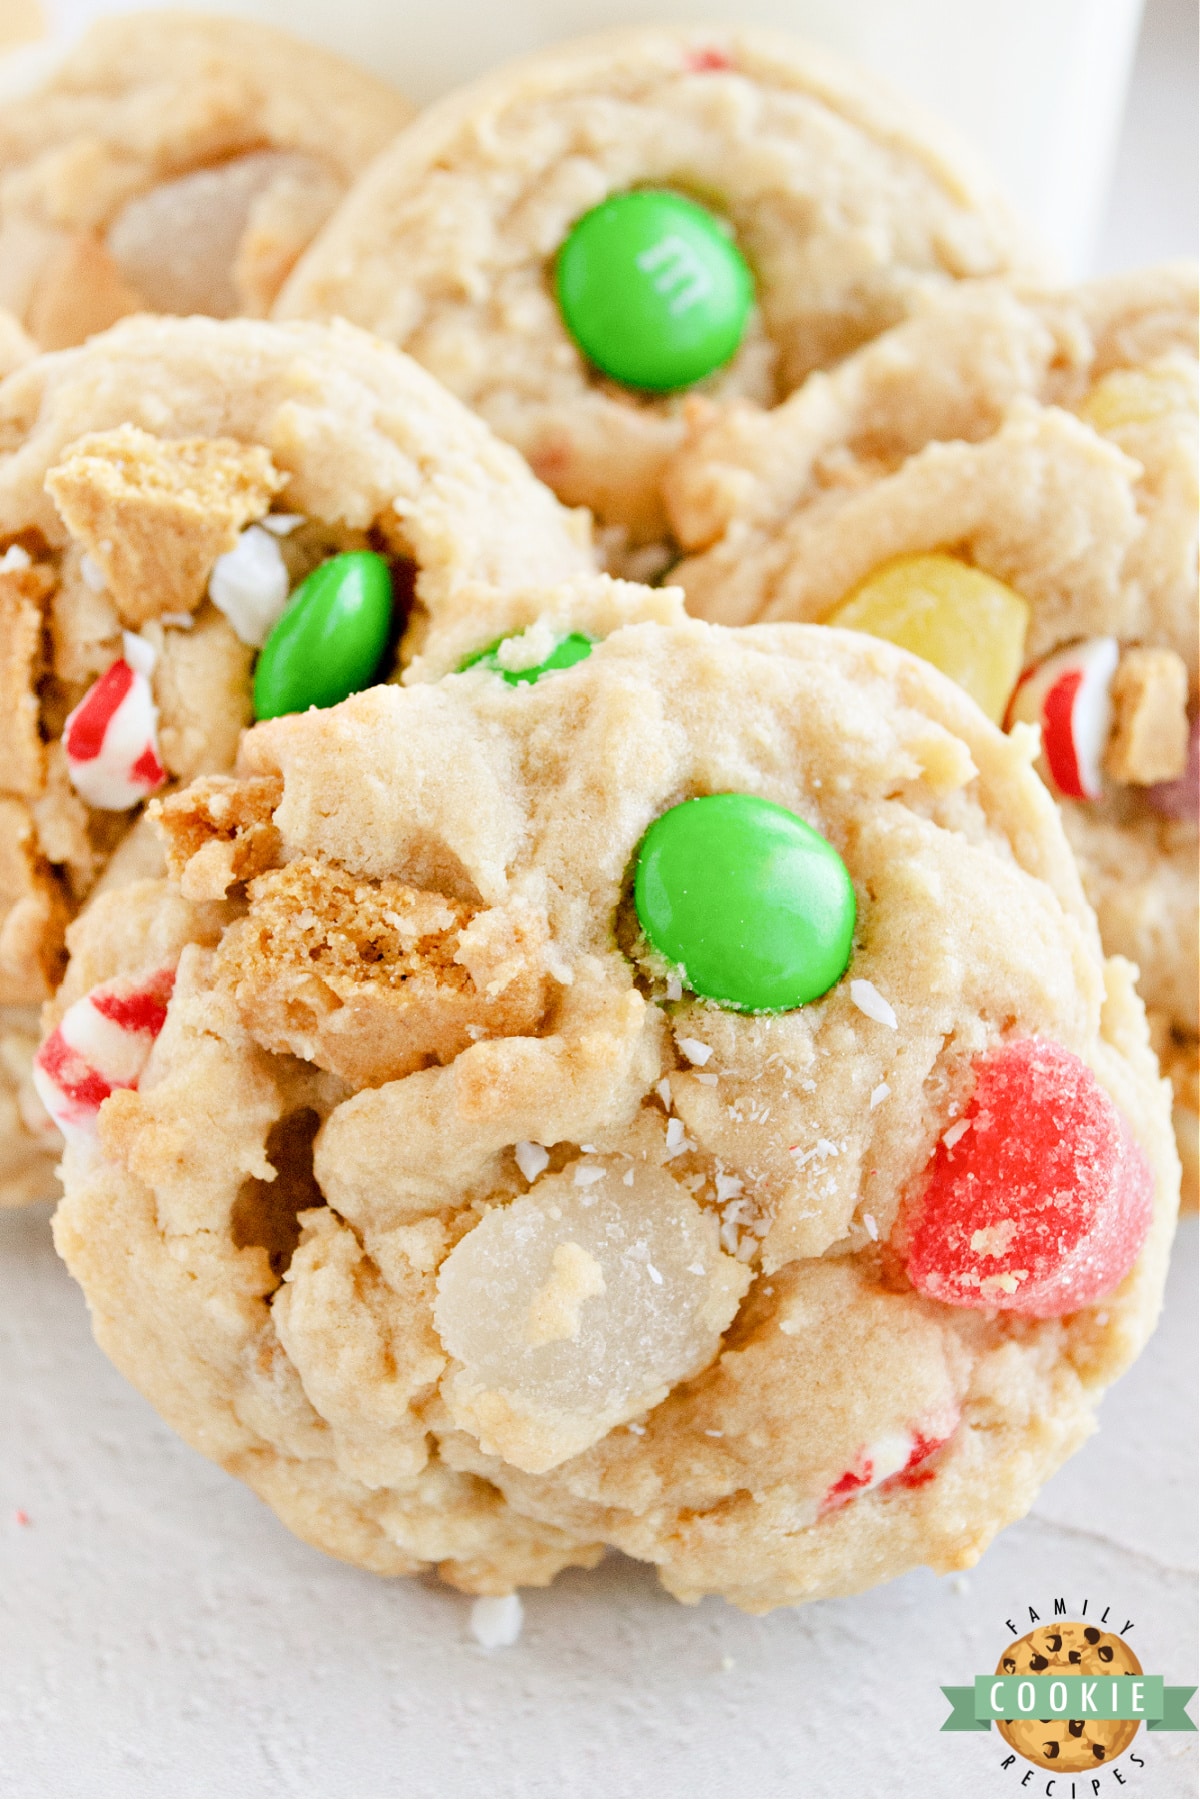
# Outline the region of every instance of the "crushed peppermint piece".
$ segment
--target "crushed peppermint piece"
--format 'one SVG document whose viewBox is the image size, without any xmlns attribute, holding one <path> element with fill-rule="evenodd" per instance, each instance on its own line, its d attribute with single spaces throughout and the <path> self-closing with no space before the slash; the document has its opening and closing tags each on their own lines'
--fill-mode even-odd
<svg viewBox="0 0 1200 1800">
<path fill-rule="evenodd" d="M 122 633 L 124 661 L 136 672 L 148 678 L 152 675 L 158 659 L 158 652 L 151 643 L 137 633 L 127 630 Z"/>
<path fill-rule="evenodd" d="M 678 973 L 673 971 L 668 977 L 666 987 L 666 997 L 668 1001 L 678 1001 L 682 999 L 683 993 L 682 981 Z"/>
<path fill-rule="evenodd" d="M 679 1049 L 691 1064 L 702 1067 L 709 1061 L 713 1053 L 712 1047 L 692 1037 L 677 1037 L 676 1042 Z"/>
<path fill-rule="evenodd" d="M 176 974 L 171 966 L 138 976 L 121 976 L 100 984 L 70 1006 L 39 1049 L 32 1068 L 32 1082 L 42 1104 L 68 1142 L 83 1143 L 96 1139 L 99 1108 L 115 1089 L 135 1089 L 165 1020 Z"/>
<path fill-rule="evenodd" d="M 666 1109 L 670 1111 L 673 1103 L 670 1082 L 667 1077 L 663 1077 L 656 1085 L 655 1090 Z"/>
<path fill-rule="evenodd" d="M 635 1422 L 627 1424 L 626 1429 L 631 1433 L 638 1436 L 645 1435 L 645 1426 Z"/>
<path fill-rule="evenodd" d="M 719 1173 L 716 1178 L 715 1184 L 717 1201 L 722 1204 L 726 1201 L 742 1194 L 744 1185 L 740 1177 Z"/>
<path fill-rule="evenodd" d="M 22 546 L 14 543 L 8 547 L 0 558 L 0 573 L 4 573 L 21 571 L 29 568 L 33 560 L 29 552 Z"/>
<path fill-rule="evenodd" d="M 471 1607 L 470 1623 L 473 1636 L 482 1647 L 488 1650 L 509 1647 L 517 1641 L 521 1633 L 524 1615 L 522 1603 L 516 1592 L 503 1596 L 484 1596 L 477 1599 Z"/>
<path fill-rule="evenodd" d="M 258 522 L 261 528 L 278 537 L 290 535 L 296 528 L 304 522 L 304 515 L 297 513 L 268 513 Z"/>
<path fill-rule="evenodd" d="M 605 1168 L 592 1165 L 578 1164 L 575 1169 L 573 1178 L 575 1186 L 582 1187 L 587 1187 L 603 1180 L 605 1175 Z"/>
<path fill-rule="evenodd" d="M 719 1076 L 715 1073 L 698 1073 L 694 1078 L 700 1083 L 707 1086 L 717 1086 L 719 1082 Z"/>
<path fill-rule="evenodd" d="M 722 1430 L 712 1429 L 706 1429 L 704 1435 L 710 1438 L 717 1439 L 723 1438 L 725 1434 Z"/>
<path fill-rule="evenodd" d="M 870 1109 L 873 1110 L 887 1099 L 891 1091 L 889 1084 L 885 1081 L 879 1083 L 872 1091 L 869 1102 Z"/>
<path fill-rule="evenodd" d="M 208 596 L 227 619 L 241 643 L 261 649 L 287 605 L 291 579 L 275 536 L 255 524 L 242 531 L 234 548 L 216 559 L 209 579 Z"/>
<path fill-rule="evenodd" d="M 143 800 L 168 778 L 158 756 L 158 713 L 149 679 L 157 656 L 153 647 L 136 633 L 124 633 L 124 656 L 112 664 L 93 684 L 65 721 L 62 738 L 69 778 L 82 799 L 100 810 L 121 811 Z"/>
<path fill-rule="evenodd" d="M 622 1178 L 623 1184 L 627 1186 L 633 1186 L 634 1180 L 634 1169 L 631 1167 Z"/>
<path fill-rule="evenodd" d="M 549 1153 L 542 1145 L 529 1141 L 519 1141 L 514 1148 L 515 1158 L 521 1173 L 528 1182 L 532 1183 L 547 1167 L 549 1160 Z"/>
<path fill-rule="evenodd" d="M 676 1117 L 668 1119 L 666 1134 L 666 1145 L 669 1154 L 678 1154 L 684 1145 L 685 1131 L 683 1121 Z"/>
<path fill-rule="evenodd" d="M 898 1020 L 893 1008 L 870 981 L 859 978 L 850 982 L 850 994 L 852 1002 L 865 1016 L 893 1030 L 898 1029 Z"/>
<path fill-rule="evenodd" d="M 877 1223 L 873 1215 L 865 1213 L 862 1216 L 862 1223 L 869 1237 L 873 1241 L 877 1241 L 879 1236 Z"/>
<path fill-rule="evenodd" d="M 193 614 L 186 612 L 164 612 L 158 616 L 160 624 L 165 627 L 189 631 L 194 628 L 195 620 Z"/>
<path fill-rule="evenodd" d="M 964 1118 L 959 1120 L 944 1133 L 941 1140 L 946 1149 L 952 1149 L 971 1128 L 972 1120 Z"/>
<path fill-rule="evenodd" d="M 652 1264 L 648 1262 L 646 1265 L 647 1272 L 653 1282 L 657 1285 L 663 1285 L 663 1277 L 660 1271 Z"/>
</svg>

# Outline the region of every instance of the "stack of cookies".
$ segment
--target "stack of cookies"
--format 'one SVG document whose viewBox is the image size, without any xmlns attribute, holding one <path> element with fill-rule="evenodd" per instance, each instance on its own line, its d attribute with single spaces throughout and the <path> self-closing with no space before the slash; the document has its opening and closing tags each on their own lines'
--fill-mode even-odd
<svg viewBox="0 0 1200 1800">
<path fill-rule="evenodd" d="M 8 729 L 0 756 L 0 1200 L 61 1196 L 54 1231 L 107 1353 L 187 1440 L 246 1481 L 309 1543 L 384 1575 L 432 1569 L 468 1593 L 502 1595 L 620 1547 L 687 1601 L 716 1592 L 751 1610 L 869 1587 L 915 1565 L 967 1568 L 1093 1427 L 1097 1401 L 1154 1329 L 1184 1171 L 1196 1186 L 1196 284 L 1181 267 L 1061 289 L 966 152 L 883 88 L 806 46 L 739 30 L 645 30 L 569 46 L 499 71 L 419 115 L 367 76 L 275 33 L 218 20 L 160 13 L 99 27 L 38 96 L 1 114 L 0 677 Z"/>
</svg>

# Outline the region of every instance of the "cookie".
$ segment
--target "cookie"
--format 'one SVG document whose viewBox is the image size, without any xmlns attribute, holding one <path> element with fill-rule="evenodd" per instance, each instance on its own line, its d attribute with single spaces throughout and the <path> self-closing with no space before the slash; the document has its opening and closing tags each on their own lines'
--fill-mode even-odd
<svg viewBox="0 0 1200 1800">
<path fill-rule="evenodd" d="M 1036 1629 L 1009 1646 L 996 1666 L 996 1675 L 1104 1675 L 1142 1675 L 1142 1664 L 1121 1637 L 1080 1621 L 1065 1621 Z M 998 1733 L 1026 1759 L 1058 1773 L 1073 1774 L 1114 1761 L 1129 1747 L 1137 1733 L 1139 1720 L 997 1720 Z"/>
<path fill-rule="evenodd" d="M 271 650 L 278 616 L 308 577 L 309 601 L 301 661 L 342 685 L 333 698 L 391 673 L 406 617 L 417 645 L 443 606 L 451 635 L 476 601 L 488 621 L 498 616 L 493 585 L 521 594 L 594 568 L 581 516 L 566 513 L 512 452 L 410 360 L 349 327 L 277 326 L 262 321 L 128 320 L 84 347 L 33 361 L 0 385 L 0 686 L 8 729 L 0 760 L 0 1006 L 35 1006 L 52 994 L 63 972 L 65 926 L 104 871 L 155 872 L 155 843 L 140 836 L 122 852 L 138 803 L 165 783 L 231 768 L 240 732 L 258 711 L 328 700 L 330 690 L 284 694 L 288 642 Z M 355 613 L 362 576 L 374 583 L 374 621 Z"/>
<path fill-rule="evenodd" d="M 689 391 L 768 404 L 910 312 L 928 289 L 1033 264 L 1005 205 L 959 144 L 873 79 L 808 45 L 758 32 L 693 26 L 625 32 L 557 48 L 512 65 L 431 107 L 376 163 L 306 253 L 280 295 L 278 317 L 347 317 L 407 349 L 519 449 L 565 502 L 588 505 L 608 532 L 614 567 L 627 574 L 662 564 L 661 468 L 681 440 Z"/>
<path fill-rule="evenodd" d="M 135 311 L 264 316 L 299 254 L 367 163 L 412 116 L 412 108 L 388 86 L 323 50 L 252 22 L 170 12 L 117 17 L 96 23 L 40 91 L 3 109 L 0 132 L 0 298 L 44 349 L 67 347 Z"/>
<path fill-rule="evenodd" d="M 695 419 L 695 435 L 666 482 L 676 532 L 695 552 L 674 570 L 693 611 L 717 621 L 830 620 L 890 632 L 958 676 L 995 715 L 1040 724 L 1047 752 L 1042 771 L 1057 791 L 1107 950 L 1133 959 L 1177 1081 L 1180 1153 L 1190 1173 L 1196 1169 L 1197 925 L 1196 279 L 1183 265 L 1107 279 L 1065 292 L 1014 291 L 1000 283 L 963 284 L 767 414 L 744 407 Z"/>
<path fill-rule="evenodd" d="M 696 621 L 627 623 L 591 645 L 564 593 L 555 616 L 585 644 L 568 664 L 535 623 L 439 680 L 376 687 L 333 708 L 264 723 L 243 738 L 236 778 L 209 778 L 154 805 L 171 875 L 101 899 L 77 923 L 45 1063 L 104 1098 L 72 1123 L 56 1242 L 87 1294 L 100 1344 L 184 1437 L 246 1480 L 308 1542 L 384 1574 L 430 1569 L 469 1592 L 502 1593 L 615 1546 L 652 1564 L 682 1599 L 717 1591 L 750 1610 L 867 1587 L 918 1563 L 965 1568 L 1090 1429 L 1096 1400 L 1146 1340 L 1159 1306 L 1179 1180 L 1166 1101 L 1127 966 L 1103 957 L 1054 805 L 1030 766 L 1030 741 L 1005 737 L 939 672 L 866 635 L 793 626 L 727 631 Z M 122 1025 L 102 1043 L 93 1014 Z M 1061 1171 L 1063 1116 L 1075 1148 Z"/>
</svg>

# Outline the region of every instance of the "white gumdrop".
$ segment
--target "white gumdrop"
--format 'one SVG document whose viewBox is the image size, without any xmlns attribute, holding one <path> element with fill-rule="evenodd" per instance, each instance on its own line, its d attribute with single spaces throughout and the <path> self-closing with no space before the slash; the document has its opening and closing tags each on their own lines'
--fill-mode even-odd
<svg viewBox="0 0 1200 1800">
<path fill-rule="evenodd" d="M 575 1165 L 542 1180 L 526 1195 L 488 1214 L 455 1248 L 440 1271 L 435 1319 L 441 1341 L 462 1366 L 448 1384 L 447 1397 L 457 1422 L 478 1436 L 484 1448 L 533 1473 L 552 1467 L 663 1398 L 675 1383 L 701 1370 L 711 1359 L 749 1281 L 748 1270 L 720 1251 L 717 1222 L 663 1169 L 634 1164 L 615 1160 Z M 580 1170 L 599 1177 L 580 1186 L 575 1177 Z"/>
<path fill-rule="evenodd" d="M 230 317 L 240 309 L 233 276 L 237 252 L 255 201 L 284 174 L 321 181 L 324 172 L 315 159 L 294 152 L 260 150 L 166 181 L 129 201 L 108 232 L 107 247 L 119 269 L 152 309 L 172 314 L 202 313 L 217 317 Z"/>
</svg>

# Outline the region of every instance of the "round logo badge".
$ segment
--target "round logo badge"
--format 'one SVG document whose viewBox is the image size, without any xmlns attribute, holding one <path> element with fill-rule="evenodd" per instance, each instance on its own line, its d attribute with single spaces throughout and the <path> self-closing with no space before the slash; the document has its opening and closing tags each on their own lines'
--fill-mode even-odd
<svg viewBox="0 0 1200 1800">
<path fill-rule="evenodd" d="M 1059 1621 L 1039 1628 L 1012 1642 L 998 1660 L 996 1676 L 1046 1675 L 1083 1676 L 1142 1675 L 1140 1660 L 1121 1637 L 1080 1621 Z M 1017 1719 L 996 1721 L 999 1732 L 1012 1749 L 1036 1766 L 1070 1775 L 1104 1765 L 1118 1758 L 1131 1745 L 1139 1726 L 1139 1720 L 1073 1719 Z"/>
</svg>

